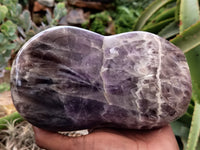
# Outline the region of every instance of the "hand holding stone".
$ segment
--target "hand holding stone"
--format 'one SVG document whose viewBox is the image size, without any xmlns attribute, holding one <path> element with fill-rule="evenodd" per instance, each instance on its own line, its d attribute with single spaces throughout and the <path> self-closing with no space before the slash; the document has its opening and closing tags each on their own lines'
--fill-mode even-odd
<svg viewBox="0 0 200 150">
<path fill-rule="evenodd" d="M 35 127 L 34 126 L 36 144 L 42 148 L 44 148 L 50 150 L 179 150 L 179 148 L 176 139 L 170 126 L 164 126 L 164 127 L 157 129 L 140 131 L 132 130 L 121 130 L 105 129 L 101 129 L 95 130 L 91 133 L 89 135 L 78 137 L 70 137 L 54 133 L 39 129 Z"/>
<path fill-rule="evenodd" d="M 13 65 L 11 76 L 11 89 L 13 101 L 17 109 L 22 116 L 35 126 L 52 131 L 65 131 L 103 127 L 111 127 L 131 129 L 149 129 L 163 126 L 183 115 L 186 110 L 190 100 L 191 94 L 191 82 L 189 70 L 185 57 L 181 50 L 166 40 L 154 34 L 139 31 L 110 36 L 103 36 L 83 29 L 72 27 L 55 27 L 44 31 L 36 35 L 25 44 L 19 52 Z"/>
</svg>

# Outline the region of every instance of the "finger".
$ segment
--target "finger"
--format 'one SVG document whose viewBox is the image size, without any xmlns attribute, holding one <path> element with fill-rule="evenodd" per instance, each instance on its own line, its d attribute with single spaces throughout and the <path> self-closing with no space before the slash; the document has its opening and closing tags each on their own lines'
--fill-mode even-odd
<svg viewBox="0 0 200 150">
<path fill-rule="evenodd" d="M 154 147 L 154 150 L 160 150 L 161 148 L 164 149 L 166 148 L 166 150 L 170 149 L 171 150 L 179 150 L 178 145 L 173 132 L 170 126 L 171 125 L 169 125 L 162 127 L 163 128 L 148 130 L 121 130 L 120 132 L 125 136 L 141 144 L 141 142 L 146 143 L 150 147 Z"/>
<path fill-rule="evenodd" d="M 163 146 L 163 149 L 169 150 L 167 149 L 173 150 L 177 150 L 179 149 L 178 146 L 177 142 L 175 138 L 174 134 L 170 125 L 168 125 L 159 129 L 154 130 L 149 132 L 150 133 L 146 135 L 146 140 L 149 144 L 150 145 L 152 146 L 150 147 L 155 147 L 155 150 L 159 150 L 161 146 L 162 148 Z"/>
<path fill-rule="evenodd" d="M 33 127 L 33 128 L 35 135 L 35 141 L 38 146 L 42 148 L 44 148 L 48 150 L 75 150 L 79 149 L 80 145 L 83 145 L 84 141 L 83 142 L 84 138 L 82 137 L 71 138 L 57 133 L 54 133 L 40 129 L 36 127 Z"/>
<path fill-rule="evenodd" d="M 87 146 L 87 150 L 122 150 L 127 150 L 131 149 L 132 150 L 136 150 L 137 148 L 137 147 L 136 143 L 132 140 L 123 135 L 120 131 L 109 128 L 97 128 L 99 129 L 94 129 L 93 132 L 88 135 L 86 139 Z M 142 150 L 144 150 L 143 148 Z"/>
</svg>

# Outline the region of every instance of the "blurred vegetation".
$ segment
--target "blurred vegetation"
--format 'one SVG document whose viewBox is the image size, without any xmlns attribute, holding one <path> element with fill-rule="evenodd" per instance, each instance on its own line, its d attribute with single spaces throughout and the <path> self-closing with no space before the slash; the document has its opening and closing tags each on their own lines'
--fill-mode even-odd
<svg viewBox="0 0 200 150">
<path fill-rule="evenodd" d="M 90 24 L 90 30 L 104 35 L 106 34 L 106 27 L 108 26 L 109 22 L 113 21 L 112 20 L 108 11 L 104 11 L 96 14 L 91 15 L 90 18 L 91 21 L 90 22 L 91 26 Z M 87 26 L 89 22 L 85 22 L 87 23 L 82 25 L 86 27 Z"/>
<path fill-rule="evenodd" d="M 9 91 L 10 89 L 10 84 L 5 82 L 4 82 L 0 84 L 0 93 L 5 91 Z"/>
<path fill-rule="evenodd" d="M 32 20 L 31 16 L 31 12 L 27 9 L 23 9 L 21 4 L 25 5 L 29 4 L 27 0 L 20 0 L 20 4 L 18 0 L 0 0 L 0 75 L 4 69 L 7 65 L 12 53 L 16 53 L 24 42 L 25 42 L 34 35 L 39 32 L 49 27 L 57 25 L 60 18 L 66 15 L 66 10 L 64 1 L 57 4 L 56 5 L 54 9 L 53 14 L 49 11 L 48 12 L 46 16 L 45 16 L 47 20 L 46 22 L 42 22 L 40 26 L 37 26 Z"/>
<path fill-rule="evenodd" d="M 82 27 L 90 30 L 104 35 L 115 34 L 131 31 L 134 29 L 134 26 L 133 26 L 139 16 L 146 6 L 147 6 L 154 0 L 116 0 L 113 4 L 114 7 L 112 9 L 108 9 L 91 15 L 90 18 L 91 19 L 83 24 L 82 23 Z M 108 33 L 106 32 L 106 28 L 110 25 L 113 20 L 114 24 L 114 32 L 112 33 Z"/>
</svg>

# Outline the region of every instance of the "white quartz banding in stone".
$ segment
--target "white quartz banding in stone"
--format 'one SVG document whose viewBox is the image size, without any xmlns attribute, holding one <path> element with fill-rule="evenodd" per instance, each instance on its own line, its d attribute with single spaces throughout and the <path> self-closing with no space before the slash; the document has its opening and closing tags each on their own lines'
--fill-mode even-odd
<svg viewBox="0 0 200 150">
<path fill-rule="evenodd" d="M 103 36 L 80 28 L 65 26 L 61 27 L 56 27 L 43 31 L 35 36 L 25 44 L 19 52 L 12 68 L 11 77 L 11 89 L 14 104 L 21 115 L 34 125 L 41 128 L 53 131 L 58 131 L 75 130 L 87 128 L 106 127 L 112 127 L 134 129 L 150 129 L 156 127 L 160 127 L 169 123 L 183 114 L 186 110 L 190 100 L 191 92 L 191 82 L 187 63 L 183 53 L 174 45 L 158 36 L 150 33 L 138 31 L 109 36 Z"/>
<path fill-rule="evenodd" d="M 161 95 L 162 90 L 160 77 L 161 68 L 162 58 L 161 60 L 162 56 L 162 50 L 161 41 L 155 37 L 155 39 L 157 42 L 159 46 L 158 53 L 158 57 L 159 57 L 158 61 L 159 60 L 157 72 L 156 76 L 157 78 L 158 90 L 156 96 L 157 94 L 158 101 L 157 99 L 158 105 L 158 122 L 160 119 L 160 115 L 162 114 L 161 105 L 162 104 Z"/>
<path fill-rule="evenodd" d="M 112 105 L 112 104 L 109 99 L 107 95 L 107 93 L 105 85 L 105 81 L 102 75 L 103 72 L 108 70 L 108 68 L 106 68 L 102 65 L 105 63 L 105 45 L 104 47 L 105 42 L 105 38 L 104 36 L 103 41 L 102 48 L 103 56 L 101 70 L 100 69 L 100 74 L 103 84 L 103 91 L 105 98 L 106 102 L 110 105 Z"/>
</svg>

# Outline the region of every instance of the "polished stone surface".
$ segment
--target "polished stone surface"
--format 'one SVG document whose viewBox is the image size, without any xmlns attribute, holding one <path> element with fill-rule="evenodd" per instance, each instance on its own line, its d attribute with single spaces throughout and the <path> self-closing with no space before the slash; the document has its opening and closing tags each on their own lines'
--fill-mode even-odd
<svg viewBox="0 0 200 150">
<path fill-rule="evenodd" d="M 159 127 L 165 125 L 181 116 L 186 110 L 190 100 L 191 94 L 191 82 L 189 70 L 185 57 L 181 50 L 169 42 L 153 34 L 139 31 L 126 33 L 112 36 L 104 36 L 79 28 L 62 26 L 51 28 L 36 35 L 24 45 L 18 54 L 12 68 L 11 79 L 11 88 L 13 101 L 20 114 L 32 124 L 41 128 L 53 131 L 66 131 L 102 127 L 110 127 L 134 129 L 149 129 Z"/>
</svg>

